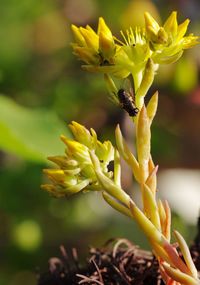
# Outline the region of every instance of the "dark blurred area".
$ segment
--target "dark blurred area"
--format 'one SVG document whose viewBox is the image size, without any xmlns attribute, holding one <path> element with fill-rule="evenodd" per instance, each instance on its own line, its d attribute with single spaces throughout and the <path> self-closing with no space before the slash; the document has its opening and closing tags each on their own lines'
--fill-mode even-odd
<svg viewBox="0 0 200 285">
<path fill-rule="evenodd" d="M 59 245 L 64 244 L 67 250 L 76 246 L 81 256 L 85 256 L 89 245 L 100 246 L 108 239 L 114 237 L 126 237 L 146 248 L 146 241 L 136 225 L 111 209 L 103 202 L 100 194 L 92 193 L 73 197 L 69 199 L 55 199 L 40 189 L 40 184 L 45 181 L 41 170 L 47 166 L 46 156 L 62 154 L 64 147 L 58 138 L 61 133 L 68 135 L 67 123 L 73 120 L 95 129 L 101 139 L 111 139 L 114 143 L 114 130 L 117 123 L 121 124 L 125 136 L 129 142 L 134 141 L 134 134 L 126 114 L 111 103 L 108 99 L 102 76 L 94 74 L 89 74 L 80 69 L 81 63 L 73 56 L 70 44 L 73 40 L 70 30 L 71 23 L 84 26 L 89 24 L 96 29 L 99 16 L 103 16 L 106 22 L 116 36 L 120 30 L 130 26 L 143 24 L 143 12 L 148 11 L 159 21 L 166 19 L 172 10 L 177 10 L 179 24 L 186 18 L 191 18 L 189 32 L 199 35 L 200 25 L 200 1 L 184 0 L 175 1 L 121 0 L 116 1 L 94 0 L 9 0 L 0 0 L 0 129 L 0 226 L 0 284 L 19 285 L 29 283 L 29 285 L 36 284 L 36 273 L 45 270 L 49 257 L 59 254 Z M 152 128 L 152 152 L 155 163 L 159 164 L 161 177 L 159 189 L 168 187 L 167 192 L 179 190 L 176 200 L 184 209 L 189 200 L 179 199 L 185 192 L 180 192 L 186 184 L 191 198 L 194 180 L 196 209 L 200 208 L 200 89 L 199 81 L 200 70 L 199 46 L 186 52 L 178 63 L 160 67 L 156 80 L 148 97 L 159 89 L 159 109 Z M 190 218 L 184 221 L 180 213 L 173 216 L 174 226 L 189 240 L 195 232 L 196 211 L 193 215 L 185 214 Z M 124 167 L 123 186 L 130 191 L 137 188 L 133 181 L 129 170 Z M 172 180 L 178 168 L 182 185 L 170 189 Z M 184 182 L 187 177 L 188 170 L 190 174 L 188 183 Z M 176 170 L 171 177 L 168 170 Z M 176 212 L 176 205 L 172 198 L 172 204 Z"/>
</svg>

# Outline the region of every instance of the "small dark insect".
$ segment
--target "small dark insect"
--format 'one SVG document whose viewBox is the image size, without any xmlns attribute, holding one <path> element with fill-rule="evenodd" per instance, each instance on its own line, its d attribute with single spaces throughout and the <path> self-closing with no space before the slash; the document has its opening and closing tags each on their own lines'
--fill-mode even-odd
<svg viewBox="0 0 200 285">
<path fill-rule="evenodd" d="M 123 89 L 119 89 L 118 94 L 119 101 L 123 109 L 127 112 L 128 112 L 129 116 L 136 116 L 139 111 L 139 110 L 135 105 L 134 98 L 132 94 L 130 93 L 129 93 Z"/>
</svg>

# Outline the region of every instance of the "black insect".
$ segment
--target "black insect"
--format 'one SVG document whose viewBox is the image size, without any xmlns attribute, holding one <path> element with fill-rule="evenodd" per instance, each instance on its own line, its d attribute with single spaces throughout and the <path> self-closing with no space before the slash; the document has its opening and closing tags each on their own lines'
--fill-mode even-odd
<svg viewBox="0 0 200 285">
<path fill-rule="evenodd" d="M 135 106 L 134 97 L 131 93 L 130 91 L 130 93 L 126 91 L 123 89 L 119 89 L 119 90 L 117 94 L 118 94 L 119 101 L 122 107 L 129 115 L 130 116 L 136 116 L 139 111 L 139 109 Z"/>
</svg>

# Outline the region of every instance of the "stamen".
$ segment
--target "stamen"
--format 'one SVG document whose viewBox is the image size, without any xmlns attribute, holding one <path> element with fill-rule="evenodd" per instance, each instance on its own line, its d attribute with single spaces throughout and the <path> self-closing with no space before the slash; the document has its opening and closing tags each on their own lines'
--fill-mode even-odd
<svg viewBox="0 0 200 285">
<path fill-rule="evenodd" d="M 135 45 L 136 43 L 134 33 L 132 27 L 130 27 L 131 37 L 132 41 L 132 45 Z"/>
<path fill-rule="evenodd" d="M 113 37 L 114 41 L 115 41 L 124 46 L 124 43 L 120 40 L 114 36 Z"/>
<path fill-rule="evenodd" d="M 123 32 L 124 31 L 120 31 L 121 34 L 127 46 L 128 44 L 129 46 L 129 44 Z"/>
</svg>

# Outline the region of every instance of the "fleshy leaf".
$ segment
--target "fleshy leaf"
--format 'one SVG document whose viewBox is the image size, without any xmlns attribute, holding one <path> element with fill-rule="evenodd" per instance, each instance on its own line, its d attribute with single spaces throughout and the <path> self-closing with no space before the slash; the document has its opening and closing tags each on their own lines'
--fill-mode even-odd
<svg viewBox="0 0 200 285">
<path fill-rule="evenodd" d="M 121 187 L 121 171 L 120 158 L 119 153 L 115 148 L 114 157 L 114 181 L 116 184 L 117 185 L 120 187 Z"/>
<path fill-rule="evenodd" d="M 156 204 L 155 196 L 146 184 L 144 184 L 143 187 L 143 196 L 144 210 L 147 216 L 159 231 L 160 231 L 161 228 L 159 215 L 157 207 L 157 202 Z"/>
<path fill-rule="evenodd" d="M 164 207 L 166 218 L 165 217 L 164 227 L 164 231 L 163 233 L 165 237 L 166 237 L 168 241 L 170 241 L 171 235 L 171 210 L 169 205 L 167 201 L 168 200 L 165 200 L 163 205 Z"/>
<path fill-rule="evenodd" d="M 163 240 L 162 234 L 159 231 L 145 215 L 136 205 L 136 204 L 130 201 L 130 209 L 133 216 L 144 232 L 149 239 L 159 244 L 161 244 Z"/>
<path fill-rule="evenodd" d="M 120 154 L 127 163 L 131 168 L 134 176 L 137 181 L 140 182 L 139 164 L 138 163 L 135 157 L 130 150 L 127 145 L 122 135 L 119 125 L 118 124 L 115 131 L 116 141 L 117 147 Z"/>
<path fill-rule="evenodd" d="M 129 209 L 124 206 L 118 201 L 117 200 L 112 198 L 109 194 L 104 191 L 103 193 L 102 191 L 102 195 L 104 199 L 108 204 L 119 212 L 120 212 L 125 215 L 129 217 L 129 218 L 133 218 L 131 214 Z"/>
<path fill-rule="evenodd" d="M 136 135 L 137 141 L 136 140 L 137 145 L 138 159 L 140 170 L 140 174 L 142 177 L 142 182 L 144 183 L 149 175 L 148 166 L 148 164 L 150 156 L 150 146 L 151 134 L 150 129 L 149 118 L 148 118 L 145 106 L 144 105 L 139 114 L 137 130 L 137 137 Z"/>
<path fill-rule="evenodd" d="M 154 195 L 155 195 L 157 188 L 157 176 L 156 176 L 158 169 L 158 165 L 151 170 L 149 166 L 149 173 L 150 173 L 145 183 L 150 189 Z"/>
<path fill-rule="evenodd" d="M 130 200 L 130 196 L 125 193 L 122 188 L 115 184 L 114 181 L 107 177 L 101 170 L 100 164 L 98 159 L 94 152 L 90 151 L 90 155 L 94 168 L 94 170 L 96 174 L 98 180 L 103 189 L 107 192 L 113 197 L 120 201 L 126 205 L 129 205 Z"/>
<path fill-rule="evenodd" d="M 178 231 L 174 231 L 174 234 L 176 239 L 178 243 L 182 253 L 185 261 L 192 274 L 194 278 L 198 278 L 198 273 L 196 268 L 194 264 L 188 247 L 186 243 L 186 242 L 182 236 Z"/>
<path fill-rule="evenodd" d="M 148 114 L 150 124 L 151 124 L 156 113 L 158 104 L 158 91 L 156 91 L 153 95 L 148 103 L 147 108 L 147 116 Z"/>
<path fill-rule="evenodd" d="M 174 267 L 178 269 L 184 273 L 189 274 L 190 276 L 190 272 L 186 265 L 183 261 L 179 255 L 177 251 L 174 247 L 174 246 L 170 244 L 167 240 L 163 240 L 163 247 L 167 253 Z"/>
<path fill-rule="evenodd" d="M 163 263 L 162 265 L 167 273 L 172 279 L 177 281 L 178 282 L 183 285 L 199 285 L 199 281 L 184 273 L 183 273 L 180 271 L 171 267 L 166 263 Z"/>
</svg>

